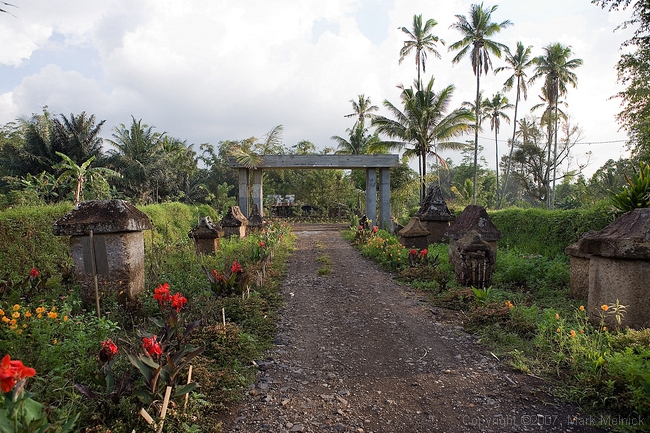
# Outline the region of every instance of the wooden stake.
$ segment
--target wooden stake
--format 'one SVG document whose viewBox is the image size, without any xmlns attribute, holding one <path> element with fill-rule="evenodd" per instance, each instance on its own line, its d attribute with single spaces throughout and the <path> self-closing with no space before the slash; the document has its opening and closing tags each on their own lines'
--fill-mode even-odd
<svg viewBox="0 0 650 433">
<path fill-rule="evenodd" d="M 164 419 L 165 419 L 171 394 L 172 389 L 169 385 L 166 389 L 165 397 L 164 398 L 160 416 L 160 424 L 158 429 L 158 433 L 161 433 L 163 428 L 164 423 Z"/>
<path fill-rule="evenodd" d="M 225 308 L 222 308 L 222 317 L 224 329 L 226 327 L 225 310 Z"/>
<path fill-rule="evenodd" d="M 149 425 L 153 424 L 154 420 L 153 419 L 147 412 L 144 408 L 141 408 L 140 412 L 139 413 L 145 420 Z"/>
<path fill-rule="evenodd" d="M 192 373 L 193 367 L 191 364 L 189 367 L 188 375 L 187 384 L 190 384 L 191 382 Z M 188 392 L 185 396 L 184 407 L 183 409 L 184 413 L 185 413 L 188 402 L 189 397 L 189 393 Z"/>
</svg>

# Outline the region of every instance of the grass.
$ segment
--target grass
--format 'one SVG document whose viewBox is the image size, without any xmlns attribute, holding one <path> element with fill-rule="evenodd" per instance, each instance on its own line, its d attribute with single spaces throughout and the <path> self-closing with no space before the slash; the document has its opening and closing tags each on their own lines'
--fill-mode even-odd
<svg viewBox="0 0 650 433">
<path fill-rule="evenodd" d="M 323 265 L 317 271 L 318 275 L 323 276 L 328 276 L 332 271 L 332 263 L 331 259 L 326 255 L 328 254 L 322 253 L 316 260 Z M 321 252 L 324 247 L 322 243 L 317 243 L 316 246 Z"/>
</svg>

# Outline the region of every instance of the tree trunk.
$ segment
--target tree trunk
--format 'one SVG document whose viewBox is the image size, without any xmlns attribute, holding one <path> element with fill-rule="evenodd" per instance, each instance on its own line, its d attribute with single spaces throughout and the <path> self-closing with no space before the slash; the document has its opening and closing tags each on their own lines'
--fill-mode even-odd
<svg viewBox="0 0 650 433">
<path fill-rule="evenodd" d="M 558 135 L 558 98 L 556 98 L 555 102 L 554 137 L 554 148 L 553 171 L 552 189 L 551 204 L 551 209 L 555 208 L 554 207 L 555 201 L 556 177 L 557 159 Z"/>
<path fill-rule="evenodd" d="M 476 117 L 475 132 L 474 155 L 474 162 L 473 185 L 473 191 L 472 204 L 476 204 L 477 198 L 477 172 L 478 150 L 478 141 L 479 123 L 480 119 L 479 115 L 480 93 L 480 69 L 477 69 L 476 72 L 477 82 L 476 90 L 475 113 Z"/>
<path fill-rule="evenodd" d="M 515 141 L 517 126 L 517 116 L 518 104 L 520 97 L 520 81 L 521 77 L 517 76 L 517 93 L 514 112 L 514 116 L 513 123 L 514 123 L 512 139 L 510 145 L 509 157 L 508 158 L 504 182 L 498 204 L 497 209 L 501 209 L 503 199 L 505 195 L 508 181 L 512 157 Z"/>
</svg>

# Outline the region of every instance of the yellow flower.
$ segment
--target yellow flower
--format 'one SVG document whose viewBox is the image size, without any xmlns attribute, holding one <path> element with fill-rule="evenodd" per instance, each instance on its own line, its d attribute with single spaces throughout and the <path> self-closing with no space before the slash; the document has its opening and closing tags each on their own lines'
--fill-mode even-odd
<svg viewBox="0 0 650 433">
<path fill-rule="evenodd" d="M 608 305 L 604 304 L 601 307 L 601 309 L 604 311 L 608 311 L 609 308 Z"/>
<path fill-rule="evenodd" d="M 15 325 L 11 325 L 10 328 L 11 330 L 15 330 L 17 327 L 17 325 L 13 324 Z"/>
<path fill-rule="evenodd" d="M 605 331 L 607 331 L 607 327 L 605 326 L 603 326 L 602 330 Z"/>
<path fill-rule="evenodd" d="M 557 328 L 556 332 L 559 333 L 561 332 L 560 328 Z"/>
<path fill-rule="evenodd" d="M 68 316 L 67 315 L 63 317 L 63 321 L 66 322 L 68 320 Z"/>
<path fill-rule="evenodd" d="M 560 320 L 558 319 L 560 318 L 558 313 L 556 313 L 555 318 L 556 320 Z"/>
<path fill-rule="evenodd" d="M 25 330 L 27 328 L 27 324 L 23 324 L 22 328 L 23 327 Z"/>
<path fill-rule="evenodd" d="M 20 334 L 18 335 L 22 334 L 23 331 L 19 329 L 18 331 L 17 329 L 17 334 Z"/>
<path fill-rule="evenodd" d="M 51 311 L 56 311 L 56 307 L 54 305 L 51 309 Z"/>
<path fill-rule="evenodd" d="M 17 324 L 17 320 L 16 319 L 12 319 L 10 322 L 11 325 L 14 326 Z"/>
<path fill-rule="evenodd" d="M 579 308 L 580 311 L 584 311 L 584 309 L 585 309 L 583 305 L 582 304 Z"/>
<path fill-rule="evenodd" d="M 58 316 L 59 315 L 55 312 L 52 311 L 47 313 L 48 318 L 52 319 L 56 319 Z"/>
<path fill-rule="evenodd" d="M 576 336 L 576 332 L 575 330 L 571 330 L 570 333 L 572 338 L 575 338 Z"/>
<path fill-rule="evenodd" d="M 14 311 L 12 314 L 12 318 L 16 319 L 20 317 L 20 313 L 18 311 Z"/>
<path fill-rule="evenodd" d="M 13 307 L 13 310 L 16 311 L 20 310 L 20 308 L 21 308 L 19 304 L 15 304 Z"/>
<path fill-rule="evenodd" d="M 39 313 L 37 316 L 38 319 L 42 318 L 42 314 Z"/>
<path fill-rule="evenodd" d="M 44 313 L 45 309 L 44 307 L 37 307 L 35 311 L 39 314 Z"/>
<path fill-rule="evenodd" d="M 58 340 L 56 339 L 55 340 L 54 338 L 53 343 L 55 346 L 58 342 Z"/>
<path fill-rule="evenodd" d="M 11 318 L 10 320 L 7 316 L 3 316 L 2 319 L 2 321 L 6 323 L 9 322 L 10 322 Z"/>
<path fill-rule="evenodd" d="M 25 317 L 29 318 L 30 317 L 32 316 L 31 312 L 29 310 L 25 312 Z"/>
</svg>

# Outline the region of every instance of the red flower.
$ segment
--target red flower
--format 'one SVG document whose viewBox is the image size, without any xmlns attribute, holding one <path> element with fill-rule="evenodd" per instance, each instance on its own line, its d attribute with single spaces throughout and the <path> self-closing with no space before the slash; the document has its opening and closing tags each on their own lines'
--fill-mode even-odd
<svg viewBox="0 0 650 433">
<path fill-rule="evenodd" d="M 260 241 L 259 246 L 263 248 L 265 247 L 265 243 L 264 241 Z"/>
<path fill-rule="evenodd" d="M 377 226 L 373 226 L 373 233 L 377 233 L 378 232 L 378 228 Z"/>
<path fill-rule="evenodd" d="M 172 296 L 171 299 L 171 305 L 176 311 L 177 312 L 187 303 L 187 299 L 180 293 L 178 292 Z"/>
<path fill-rule="evenodd" d="M 168 283 L 163 283 L 165 284 L 160 285 L 155 289 L 154 290 L 154 299 L 158 301 L 159 306 L 162 308 L 166 302 L 170 300 L 170 296 L 169 285 Z"/>
<path fill-rule="evenodd" d="M 420 251 L 420 255 L 422 256 L 426 256 L 428 254 L 428 250 L 426 249 L 424 249 Z"/>
<path fill-rule="evenodd" d="M 30 278 L 32 279 L 36 278 L 39 274 L 39 273 L 38 269 L 34 267 L 34 268 L 31 269 L 29 273 Z"/>
<path fill-rule="evenodd" d="M 416 249 L 412 249 L 409 251 L 409 255 L 414 256 L 418 254 L 418 251 Z"/>
<path fill-rule="evenodd" d="M 213 274 L 217 282 L 222 282 L 226 281 L 225 275 L 217 273 L 219 272 L 215 270 L 213 270 Z"/>
<path fill-rule="evenodd" d="M 2 360 L 0 366 L 0 388 L 4 393 L 11 391 L 14 387 L 17 381 L 19 381 L 26 377 L 33 377 L 37 372 L 32 368 L 27 367 L 23 365 L 22 361 L 16 360 L 12 361 L 8 353 Z"/>
<path fill-rule="evenodd" d="M 159 356 L 163 353 L 161 347 L 157 339 L 157 335 L 152 335 L 154 336 L 150 338 L 144 337 L 143 340 L 143 347 L 146 352 L 151 356 Z"/>
<path fill-rule="evenodd" d="M 240 264 L 236 261 L 234 261 L 232 266 L 231 269 L 231 270 L 233 273 L 242 272 L 243 270 Z"/>
<path fill-rule="evenodd" d="M 105 363 L 113 359 L 118 352 L 117 346 L 109 339 L 108 340 L 101 342 L 101 348 L 99 354 L 99 360 Z"/>
<path fill-rule="evenodd" d="M 364 229 L 362 225 L 361 226 L 360 224 L 358 229 L 361 231 Z"/>
</svg>

